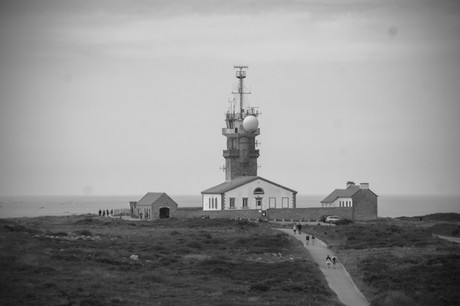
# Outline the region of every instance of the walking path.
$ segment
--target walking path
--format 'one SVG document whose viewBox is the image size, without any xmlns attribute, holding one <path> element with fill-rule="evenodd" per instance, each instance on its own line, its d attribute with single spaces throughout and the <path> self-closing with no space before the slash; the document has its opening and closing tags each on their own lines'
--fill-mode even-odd
<svg viewBox="0 0 460 306">
<path fill-rule="evenodd" d="M 293 235 L 293 229 L 280 229 L 280 230 L 293 236 L 302 242 L 311 255 L 314 261 L 318 264 L 321 271 L 324 275 L 330 288 L 335 292 L 342 303 L 349 306 L 368 306 L 369 304 L 363 295 L 355 285 L 350 276 L 344 267 L 340 262 L 337 264 L 335 270 L 332 266 L 329 268 L 327 267 L 325 262 L 328 254 L 332 257 L 334 255 L 332 251 L 328 249 L 326 244 L 317 238 L 316 238 L 313 246 L 310 238 L 310 244 L 306 245 L 305 233 Z"/>
<path fill-rule="evenodd" d="M 435 235 L 439 238 L 453 242 L 458 243 L 460 243 L 460 238 L 456 237 L 445 236 L 439 235 Z"/>
</svg>

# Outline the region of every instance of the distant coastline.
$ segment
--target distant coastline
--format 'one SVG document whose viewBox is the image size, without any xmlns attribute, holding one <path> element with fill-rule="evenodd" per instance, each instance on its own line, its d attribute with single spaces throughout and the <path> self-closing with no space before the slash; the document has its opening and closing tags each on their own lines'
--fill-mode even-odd
<svg viewBox="0 0 460 306">
<path fill-rule="evenodd" d="M 124 209 L 129 208 L 129 201 L 141 199 L 142 195 L 133 195 L 111 196 L 104 195 L 96 196 L 0 196 L 0 218 L 30 217 L 43 216 L 47 215 L 56 216 L 91 213 L 94 214 L 100 209 Z M 417 195 L 379 195 L 378 212 L 379 217 L 385 217 L 418 216 L 436 213 L 460 213 L 460 196 L 447 196 L 431 195 L 427 196 Z M 179 205 L 179 207 L 201 207 L 201 195 L 172 195 L 171 196 Z M 324 195 L 301 195 L 297 196 L 297 207 L 301 208 L 306 207 L 319 207 Z"/>
</svg>

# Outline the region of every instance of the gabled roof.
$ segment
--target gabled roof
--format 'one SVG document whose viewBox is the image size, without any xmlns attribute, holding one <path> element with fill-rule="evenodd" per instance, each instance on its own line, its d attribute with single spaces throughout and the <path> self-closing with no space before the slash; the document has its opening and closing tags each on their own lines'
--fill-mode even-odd
<svg viewBox="0 0 460 306">
<path fill-rule="evenodd" d="M 163 194 L 166 194 L 163 192 L 159 192 L 161 193 L 155 192 L 149 192 L 141 198 L 138 202 L 137 205 L 150 205 L 157 201 Z"/>
<path fill-rule="evenodd" d="M 331 203 L 335 201 L 336 199 L 344 197 L 351 197 L 357 192 L 360 190 L 360 186 L 356 185 L 355 186 L 351 186 L 346 189 L 336 189 L 324 199 L 319 203 Z"/>
<path fill-rule="evenodd" d="M 260 179 L 269 183 L 290 191 L 294 193 L 297 193 L 297 191 L 291 189 L 278 184 L 268 180 L 259 176 L 243 176 L 220 184 L 210 188 L 201 192 L 203 194 L 222 194 L 226 192 L 246 184 L 258 179 Z"/>
</svg>

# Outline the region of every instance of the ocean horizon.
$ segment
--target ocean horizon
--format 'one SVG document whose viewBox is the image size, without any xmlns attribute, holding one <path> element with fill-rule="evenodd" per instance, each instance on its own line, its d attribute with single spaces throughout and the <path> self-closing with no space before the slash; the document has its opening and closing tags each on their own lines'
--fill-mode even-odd
<svg viewBox="0 0 460 306">
<path fill-rule="evenodd" d="M 106 195 L 70 195 L 66 196 L 62 195 L 57 196 L 0 196 L 0 218 L 36 217 L 41 216 L 61 216 L 79 214 L 97 214 L 100 209 L 106 210 L 117 209 L 129 209 L 129 201 L 138 201 L 143 195 L 118 195 L 114 196 Z M 378 199 L 378 217 L 384 217 L 419 216 L 436 213 L 460 213 L 460 196 L 436 195 L 381 195 Z M 201 207 L 201 195 L 169 195 L 176 201 L 180 207 Z M 297 208 L 314 207 L 321 207 L 320 201 L 326 196 L 322 195 L 305 195 L 301 194 L 297 196 Z"/>
</svg>

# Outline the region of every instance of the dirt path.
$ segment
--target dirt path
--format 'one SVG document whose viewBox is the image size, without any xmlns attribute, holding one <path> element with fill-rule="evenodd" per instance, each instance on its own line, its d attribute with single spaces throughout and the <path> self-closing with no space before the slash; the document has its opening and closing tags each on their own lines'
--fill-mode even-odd
<svg viewBox="0 0 460 306">
<path fill-rule="evenodd" d="M 302 233 L 301 235 L 294 235 L 294 237 L 301 241 L 309 252 L 314 260 L 319 266 L 327 281 L 329 286 L 337 295 L 339 299 L 343 304 L 351 306 L 358 306 L 369 305 L 366 299 L 355 285 L 343 265 L 339 262 L 334 270 L 331 263 L 330 269 L 326 265 L 325 260 L 328 254 L 332 257 L 333 253 L 330 249 L 328 249 L 326 244 L 320 240 L 316 238 L 313 246 L 311 240 L 308 246 L 305 239 L 306 234 Z M 280 229 L 280 230 L 293 236 L 293 229 Z"/>
</svg>

